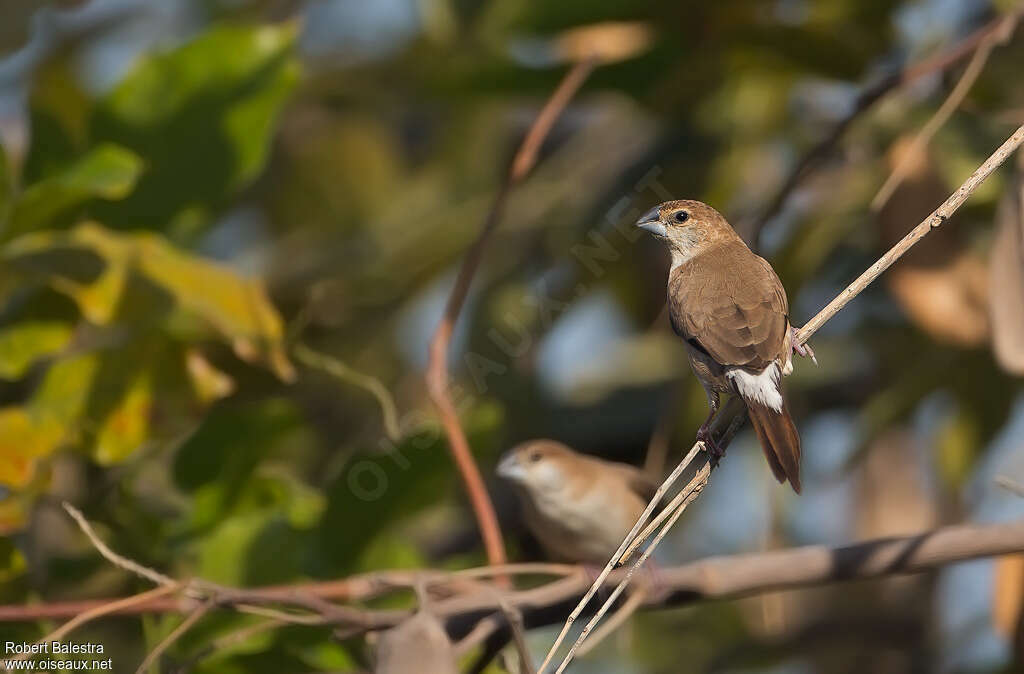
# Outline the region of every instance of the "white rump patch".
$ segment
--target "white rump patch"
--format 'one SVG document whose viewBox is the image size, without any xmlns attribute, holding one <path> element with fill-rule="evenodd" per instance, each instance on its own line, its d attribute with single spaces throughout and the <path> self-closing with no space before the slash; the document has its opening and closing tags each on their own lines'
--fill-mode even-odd
<svg viewBox="0 0 1024 674">
<path fill-rule="evenodd" d="M 728 369 L 725 374 L 733 382 L 741 396 L 745 399 L 756 402 L 777 412 L 781 412 L 783 404 L 781 393 L 779 389 L 780 370 L 777 360 L 769 365 L 760 374 L 753 374 L 741 368 Z"/>
</svg>

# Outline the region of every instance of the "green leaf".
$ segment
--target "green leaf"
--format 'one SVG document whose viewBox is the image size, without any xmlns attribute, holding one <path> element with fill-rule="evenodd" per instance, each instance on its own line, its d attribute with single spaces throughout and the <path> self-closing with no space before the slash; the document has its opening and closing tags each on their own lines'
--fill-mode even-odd
<svg viewBox="0 0 1024 674">
<path fill-rule="evenodd" d="M 155 213 L 167 225 L 178 213 L 202 205 L 217 205 L 260 173 L 264 165 L 278 114 L 298 80 L 298 64 L 291 51 L 297 32 L 295 23 L 275 26 L 223 26 L 211 29 L 178 49 L 143 60 L 99 106 L 93 136 L 122 144 L 141 154 L 152 167 L 135 195 L 107 221 L 134 226 L 151 223 Z"/>
<path fill-rule="evenodd" d="M 232 269 L 192 255 L 173 246 L 160 236 L 147 233 L 116 233 L 94 223 L 84 223 L 66 231 L 37 232 L 24 235 L 9 244 L 3 251 L 7 260 L 16 260 L 63 248 L 81 248 L 98 255 L 108 266 L 92 283 L 84 283 L 61 276 L 62 265 L 49 268 L 53 287 L 74 299 L 88 320 L 102 324 L 111 320 L 120 303 L 129 273 L 137 273 L 151 281 L 168 293 L 182 312 L 215 330 L 243 361 L 264 363 L 284 381 L 294 379 L 294 369 L 285 353 L 283 320 L 269 299 L 260 279 L 242 277 Z"/>
<path fill-rule="evenodd" d="M 25 321 L 0 331 L 0 378 L 12 380 L 21 378 L 32 364 L 38 360 L 57 353 L 66 347 L 72 336 L 72 325 L 59 321 Z"/>
<path fill-rule="evenodd" d="M 60 443 L 63 433 L 59 425 L 35 418 L 23 407 L 8 407 L 0 409 L 0 484 L 17 487 L 22 487 L 28 484 L 34 476 L 37 460 L 52 453 Z"/>
<path fill-rule="evenodd" d="M 131 193 L 143 169 L 142 160 L 130 151 L 112 144 L 104 144 L 97 147 L 61 172 L 28 187 L 14 205 L 9 222 L 2 234 L 3 239 L 9 239 L 13 236 L 43 228 L 49 224 L 58 216 L 72 208 L 94 198 L 113 200 L 122 199 Z"/>
</svg>

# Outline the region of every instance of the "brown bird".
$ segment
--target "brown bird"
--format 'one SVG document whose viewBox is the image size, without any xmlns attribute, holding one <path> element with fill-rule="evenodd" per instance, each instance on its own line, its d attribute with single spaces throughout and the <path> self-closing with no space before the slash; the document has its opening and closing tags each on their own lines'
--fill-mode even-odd
<svg viewBox="0 0 1024 674">
<path fill-rule="evenodd" d="M 581 454 L 561 443 L 550 440 L 534 440 L 519 445 L 508 452 L 499 463 L 496 473 L 514 484 L 521 498 L 526 525 L 551 558 L 564 562 L 603 565 L 613 555 L 646 507 L 657 486 L 635 467 Z"/>
<path fill-rule="evenodd" d="M 792 351 L 813 357 L 813 351 L 796 343 L 788 315 L 788 301 L 783 286 L 769 263 L 752 252 L 717 210 L 699 201 L 682 200 L 662 203 L 644 214 L 635 224 L 666 244 L 672 256 L 668 283 L 668 300 L 672 329 L 685 340 L 690 365 L 706 391 L 710 412 L 697 434 L 717 460 L 722 454 L 709 435 L 710 424 L 718 410 L 720 394 L 737 394 L 742 398 L 771 470 L 780 483 L 788 480 L 795 491 L 800 492 L 800 441 L 781 389 L 781 377 L 792 372 Z"/>
</svg>

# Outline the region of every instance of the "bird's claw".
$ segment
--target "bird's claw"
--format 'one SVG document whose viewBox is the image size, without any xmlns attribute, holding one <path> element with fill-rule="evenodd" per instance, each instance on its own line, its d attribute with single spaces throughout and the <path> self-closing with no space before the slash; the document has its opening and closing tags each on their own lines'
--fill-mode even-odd
<svg viewBox="0 0 1024 674">
<path fill-rule="evenodd" d="M 707 451 L 712 467 L 717 467 L 720 460 L 724 455 L 724 451 L 713 438 L 709 425 L 705 424 L 698 429 L 696 436 L 697 440 L 704 443 L 705 449 Z"/>
<path fill-rule="evenodd" d="M 790 340 L 793 351 L 802 357 L 811 359 L 816 366 L 818 365 L 814 352 L 809 343 L 800 343 L 797 337 L 797 331 L 791 327 L 790 330 Z"/>
</svg>

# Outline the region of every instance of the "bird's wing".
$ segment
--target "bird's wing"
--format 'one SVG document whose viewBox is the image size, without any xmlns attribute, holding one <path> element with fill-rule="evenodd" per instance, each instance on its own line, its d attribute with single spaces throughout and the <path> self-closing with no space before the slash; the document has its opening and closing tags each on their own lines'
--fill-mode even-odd
<svg viewBox="0 0 1024 674">
<path fill-rule="evenodd" d="M 629 489 L 645 500 L 649 502 L 656 492 L 659 485 L 649 476 L 641 470 L 631 465 L 620 463 L 609 463 L 608 465 L 616 471 L 625 481 Z"/>
<path fill-rule="evenodd" d="M 741 241 L 724 243 L 682 264 L 672 272 L 669 289 L 670 316 L 675 330 L 697 348 L 702 349 L 722 365 L 762 370 L 775 359 L 784 355 L 788 336 L 788 305 L 783 287 L 774 271 L 766 261 L 752 253 Z"/>
</svg>

